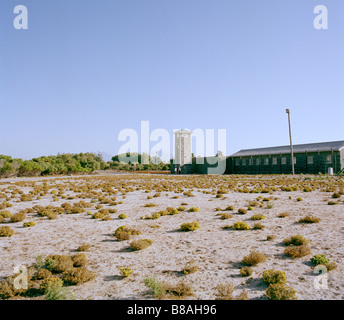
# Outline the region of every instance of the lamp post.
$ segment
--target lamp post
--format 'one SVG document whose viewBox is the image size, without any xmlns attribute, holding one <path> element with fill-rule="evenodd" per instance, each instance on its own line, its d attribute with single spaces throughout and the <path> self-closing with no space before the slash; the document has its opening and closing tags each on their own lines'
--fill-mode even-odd
<svg viewBox="0 0 344 320">
<path fill-rule="evenodd" d="M 294 165 L 294 157 L 293 152 L 292 137 L 291 132 L 290 115 L 290 110 L 288 109 L 286 109 L 286 113 L 288 114 L 289 133 L 290 143 L 291 156 L 292 172 L 293 176 L 295 174 Z"/>
</svg>

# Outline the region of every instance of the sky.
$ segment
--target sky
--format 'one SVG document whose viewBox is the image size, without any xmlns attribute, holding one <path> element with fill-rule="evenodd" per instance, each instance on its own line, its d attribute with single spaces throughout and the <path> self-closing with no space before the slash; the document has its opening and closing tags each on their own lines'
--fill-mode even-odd
<svg viewBox="0 0 344 320">
<path fill-rule="evenodd" d="M 225 154 L 229 155 L 243 149 L 285 145 L 289 144 L 288 120 L 285 109 L 290 108 L 293 144 L 344 140 L 344 0 L 139 0 L 34 0 L 0 0 L 0 154 L 24 159 L 60 153 L 103 152 L 111 156 L 116 155 L 125 142 L 119 140 L 119 133 L 127 128 L 136 131 L 140 142 L 141 121 L 149 121 L 149 131 L 162 128 L 172 136 L 173 130 L 184 128 L 191 130 L 215 130 L 214 149 L 218 150 L 217 131 L 225 128 Z M 28 12 L 28 29 L 16 30 L 13 22 L 17 15 L 13 11 L 16 5 L 26 5 Z M 328 29 L 315 29 L 314 24 L 316 5 L 325 5 L 328 11 Z M 157 143 L 150 141 L 149 149 Z M 170 149 L 173 154 L 172 139 Z"/>
</svg>

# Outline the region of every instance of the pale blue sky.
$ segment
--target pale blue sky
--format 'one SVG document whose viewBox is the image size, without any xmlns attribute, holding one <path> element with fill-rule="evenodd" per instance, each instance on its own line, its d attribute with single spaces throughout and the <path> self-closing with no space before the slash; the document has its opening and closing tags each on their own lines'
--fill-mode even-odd
<svg viewBox="0 0 344 320">
<path fill-rule="evenodd" d="M 289 144 L 286 108 L 291 109 L 293 142 L 300 143 L 344 140 L 344 1 L 340 0 L 162 0 L 103 0 L 99 1 L 73 0 L 0 0 L 0 153 L 25 158 L 68 152 L 72 153 L 101 151 L 114 155 L 122 144 L 117 141 L 118 132 L 127 127 L 139 131 L 141 121 L 150 121 L 151 129 L 163 128 L 169 131 L 180 128 L 227 129 L 227 156 L 241 149 Z M 13 8 L 19 4 L 26 5 L 29 13 L 29 30 L 15 30 Z M 313 25 L 315 5 L 326 5 L 328 9 L 328 30 L 316 30 Z"/>
</svg>

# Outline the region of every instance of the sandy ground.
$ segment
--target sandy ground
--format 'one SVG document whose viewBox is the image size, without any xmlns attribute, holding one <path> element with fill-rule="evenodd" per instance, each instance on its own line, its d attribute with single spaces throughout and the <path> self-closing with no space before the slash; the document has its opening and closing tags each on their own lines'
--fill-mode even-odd
<svg viewBox="0 0 344 320">
<path fill-rule="evenodd" d="M 193 286 L 196 295 L 190 299 L 214 299 L 216 291 L 215 286 L 222 283 L 231 283 L 236 286 L 235 295 L 241 293 L 245 288 L 250 299 L 262 299 L 267 286 L 262 281 L 263 270 L 274 269 L 285 271 L 287 276 L 287 284 L 296 290 L 298 299 L 314 300 L 323 299 L 344 299 L 344 277 L 343 273 L 344 261 L 344 195 L 338 205 L 327 205 L 332 193 L 316 190 L 312 192 L 292 191 L 294 192 L 274 191 L 272 195 L 257 193 L 244 193 L 231 191 L 222 198 L 216 198 L 214 194 L 205 194 L 202 188 L 195 188 L 192 192 L 195 196 L 189 197 L 181 193 L 161 192 L 161 196 L 147 200 L 147 195 L 154 195 L 155 192 L 145 193 L 144 189 L 126 193 L 125 198 L 118 192 L 116 200 L 124 202 L 115 206 L 118 212 L 111 215 L 114 220 L 104 221 L 93 219 L 87 213 L 73 214 L 60 214 L 55 221 L 40 217 L 35 213 L 28 213 L 25 221 L 36 221 L 36 226 L 24 229 L 23 222 L 1 224 L 10 226 L 15 232 L 14 236 L 0 238 L 0 279 L 12 274 L 15 267 L 23 264 L 30 265 L 35 263 L 35 259 L 38 255 L 59 254 L 74 254 L 77 247 L 86 241 L 92 245 L 87 257 L 90 262 L 89 268 L 97 274 L 97 279 L 71 288 L 78 299 L 154 299 L 142 280 L 153 275 L 158 279 L 173 282 L 184 280 Z M 325 254 L 331 261 L 338 263 L 338 268 L 328 273 L 327 288 L 316 289 L 314 283 L 318 276 L 314 273 L 310 259 L 314 254 Z M 303 258 L 292 259 L 284 255 L 285 246 L 281 243 L 285 238 L 299 234 L 310 240 L 312 254 Z M 39 178 L 7 179 L 0 180 L 0 190 L 5 191 L 19 181 L 35 181 L 38 185 L 42 181 L 67 185 L 71 182 L 81 184 L 84 177 Z M 263 253 L 268 257 L 266 262 L 253 267 L 254 273 L 249 277 L 242 277 L 239 272 L 241 267 L 240 260 L 254 249 Z M 14 205 L 7 209 L 13 214 L 22 209 L 33 207 L 35 204 L 60 206 L 64 202 L 90 201 L 92 199 L 80 199 L 52 201 L 51 193 L 41 199 L 30 202 L 21 202 L 16 199 L 9 200 Z M 250 219 L 252 214 L 263 213 L 267 218 L 260 221 L 266 227 L 262 230 L 251 230 L 242 231 L 222 228 L 222 226 L 245 220 L 251 227 L 256 221 Z M 180 214 L 163 216 L 156 220 L 148 220 L 139 218 L 169 207 L 178 207 L 183 202 L 187 202 L 186 209 L 195 206 L 199 208 L 199 212 L 181 212 Z M 256 207 L 245 215 L 238 214 L 237 209 L 247 207 L 249 201 L 254 200 L 259 196 L 265 197 L 273 196 L 275 200 L 271 200 L 272 209 Z M 122 224 L 142 230 L 142 235 L 134 236 L 128 241 L 118 241 L 111 235 Z M 138 251 L 127 250 L 132 239 L 148 238 L 154 241 L 153 245 L 144 250 Z M 214 208 L 219 207 L 224 208 L 232 204 L 236 210 L 231 213 L 233 217 L 222 221 Z M 202 228 L 192 232 L 183 232 L 177 231 L 182 223 L 197 220 Z M 199 271 L 185 276 L 180 272 L 190 259 L 196 260 Z M 310 214 L 322 219 L 319 223 L 309 224 L 299 224 L 298 220 Z M 119 267 L 130 266 L 134 271 L 133 275 L 127 278 L 120 277 Z M 142 182 L 140 174 L 133 180 L 125 180 L 124 175 L 120 178 L 135 189 Z M 189 180 L 189 176 L 179 177 L 168 176 L 169 180 L 177 185 Z M 33 188 L 25 186 L 16 186 L 26 194 Z M 285 218 L 276 217 L 280 212 L 289 212 L 289 216 Z M 117 218 L 119 213 L 125 213 L 127 217 L 124 221 Z M 158 207 L 143 207 L 148 202 L 156 203 Z M 276 235 L 273 241 L 266 241 L 267 235 Z M 151 179 L 165 179 L 165 177 L 150 175 Z M 296 197 L 302 197 L 303 201 L 296 201 Z M 198 179 L 213 179 L 203 176 Z M 66 191 L 70 196 L 76 193 Z M 98 211 L 93 207 L 87 210 Z M 176 194 L 179 198 L 173 199 Z"/>
</svg>

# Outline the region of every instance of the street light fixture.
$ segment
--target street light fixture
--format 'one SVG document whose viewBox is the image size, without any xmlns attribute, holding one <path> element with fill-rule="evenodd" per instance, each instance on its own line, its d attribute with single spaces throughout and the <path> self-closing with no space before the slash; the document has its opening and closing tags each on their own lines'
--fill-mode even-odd
<svg viewBox="0 0 344 320">
<path fill-rule="evenodd" d="M 290 115 L 290 110 L 288 109 L 286 109 L 286 113 L 288 114 L 289 133 L 290 141 L 291 159 L 292 168 L 292 172 L 293 176 L 295 174 L 294 165 L 294 157 L 293 152 L 292 137 L 291 132 Z"/>
</svg>

